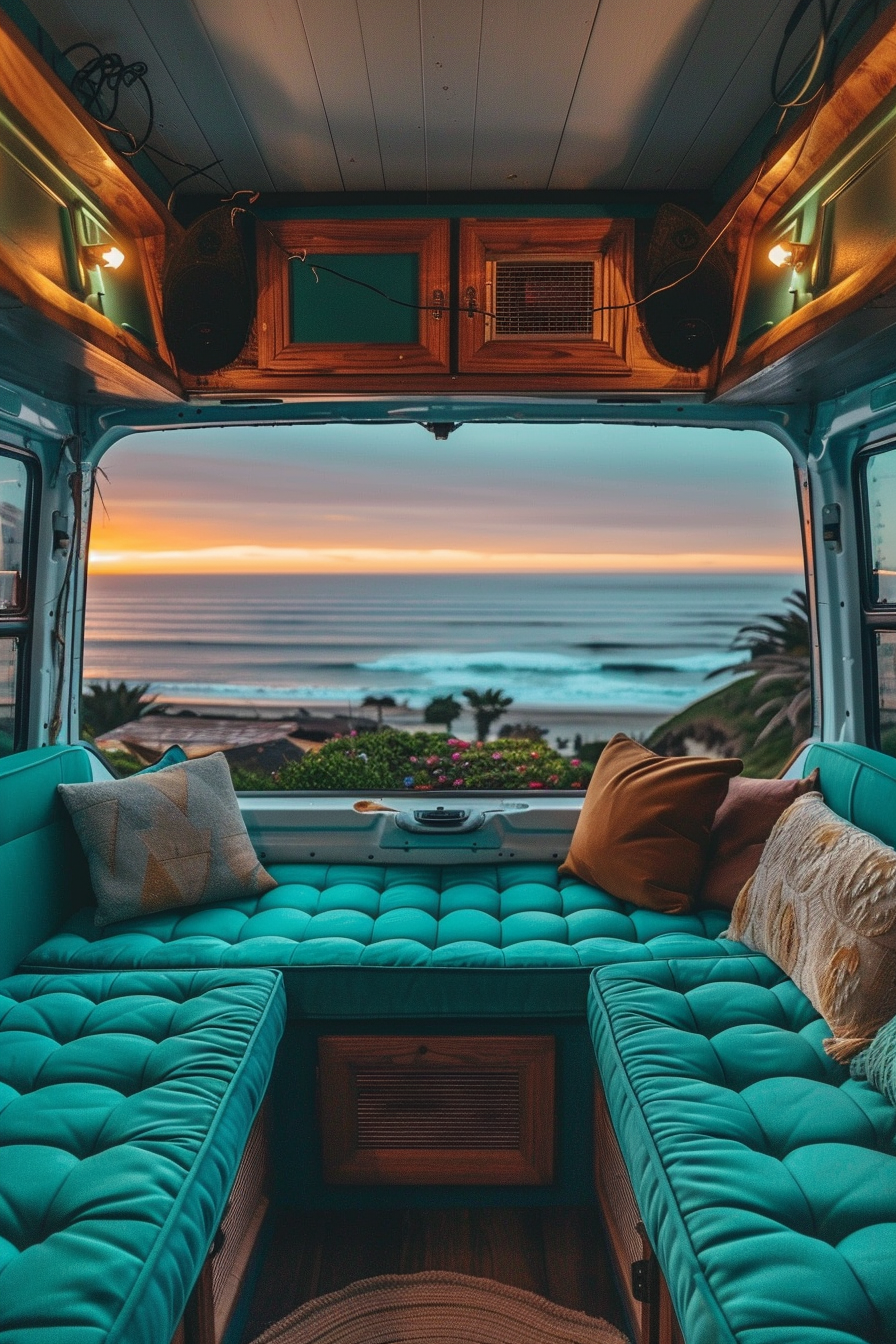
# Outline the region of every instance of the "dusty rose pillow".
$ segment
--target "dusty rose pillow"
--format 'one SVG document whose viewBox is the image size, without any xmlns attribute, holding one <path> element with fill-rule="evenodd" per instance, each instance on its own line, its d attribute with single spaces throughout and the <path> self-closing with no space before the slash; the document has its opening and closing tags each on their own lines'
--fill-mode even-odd
<svg viewBox="0 0 896 1344">
<path fill-rule="evenodd" d="M 701 902 L 731 909 L 743 885 L 756 871 L 765 845 L 778 818 L 799 796 L 818 790 L 818 769 L 805 778 L 791 779 L 759 779 L 738 777 L 731 780 L 726 794 L 716 813 L 711 830 L 707 864 L 700 896 Z"/>
</svg>

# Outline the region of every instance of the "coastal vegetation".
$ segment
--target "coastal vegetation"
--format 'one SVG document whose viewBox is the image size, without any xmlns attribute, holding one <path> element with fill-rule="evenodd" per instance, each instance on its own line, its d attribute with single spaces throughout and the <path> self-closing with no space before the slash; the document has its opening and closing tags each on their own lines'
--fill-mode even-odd
<svg viewBox="0 0 896 1344">
<path fill-rule="evenodd" d="M 111 681 L 90 683 L 82 695 L 80 720 L 83 736 L 93 739 L 109 732 L 121 725 L 142 717 L 152 706 L 155 697 L 148 696 L 149 683 L 131 684 L 121 681 L 115 686 Z"/>
<path fill-rule="evenodd" d="M 441 733 L 409 732 L 386 729 L 334 738 L 298 762 L 287 765 L 275 777 L 259 775 L 251 771 L 233 770 L 235 787 L 244 789 L 341 790 L 377 791 L 403 789 L 411 791 L 487 789 L 531 789 L 584 788 L 592 770 L 577 758 L 569 759 L 544 743 L 510 737 L 470 742 Z"/>
</svg>

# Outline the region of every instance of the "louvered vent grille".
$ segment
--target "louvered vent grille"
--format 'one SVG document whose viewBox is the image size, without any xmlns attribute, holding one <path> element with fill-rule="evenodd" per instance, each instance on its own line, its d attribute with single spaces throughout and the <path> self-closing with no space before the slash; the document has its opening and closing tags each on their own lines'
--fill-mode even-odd
<svg viewBox="0 0 896 1344">
<path fill-rule="evenodd" d="M 268 1184 L 269 1152 L 266 1104 L 265 1102 L 251 1130 L 230 1196 L 227 1210 L 221 1224 L 224 1235 L 223 1245 L 211 1261 L 213 1298 L 216 1304 L 227 1293 L 230 1279 L 236 1268 L 244 1247 L 244 1243 Z"/>
<path fill-rule="evenodd" d="M 593 330 L 594 314 L 594 262 L 498 261 L 495 265 L 495 301 L 494 334 L 498 336 L 590 336 Z"/>
<path fill-rule="evenodd" d="M 359 1149 L 518 1149 L 520 1145 L 520 1078 L 518 1069 L 426 1069 L 398 1067 L 359 1070 L 356 1075 L 357 1099 L 357 1145 Z"/>
<path fill-rule="evenodd" d="M 639 1228 L 641 1220 L 629 1176 L 609 1114 L 603 1092 L 598 1088 L 595 1100 L 595 1117 L 596 1171 L 598 1190 L 618 1270 L 618 1279 L 628 1300 L 630 1318 L 636 1322 L 640 1320 L 643 1307 L 635 1299 L 631 1291 L 631 1266 L 643 1257 L 644 1245 Z"/>
</svg>

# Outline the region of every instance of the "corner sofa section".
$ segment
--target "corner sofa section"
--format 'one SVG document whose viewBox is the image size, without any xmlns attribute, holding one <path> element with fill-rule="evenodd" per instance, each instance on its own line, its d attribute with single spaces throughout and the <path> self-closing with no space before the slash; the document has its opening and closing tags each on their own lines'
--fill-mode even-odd
<svg viewBox="0 0 896 1344">
<path fill-rule="evenodd" d="M 9 1344 L 163 1344 L 172 1338 L 221 1219 L 254 1118 L 264 1097 L 285 1018 L 284 992 L 278 975 L 260 971 L 235 975 L 224 972 L 16 976 L 0 982 L 0 1339 Z"/>
</svg>

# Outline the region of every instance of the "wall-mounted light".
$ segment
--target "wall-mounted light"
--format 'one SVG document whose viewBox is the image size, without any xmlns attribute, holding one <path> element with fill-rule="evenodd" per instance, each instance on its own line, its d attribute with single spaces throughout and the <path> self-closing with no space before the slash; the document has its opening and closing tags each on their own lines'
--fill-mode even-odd
<svg viewBox="0 0 896 1344">
<path fill-rule="evenodd" d="M 811 249 L 810 245 L 789 242 L 775 244 L 770 250 L 768 256 L 769 261 L 779 269 L 789 265 L 795 272 L 803 269 L 810 257 Z"/>
<path fill-rule="evenodd" d="M 107 269 L 117 270 L 126 260 L 125 254 L 117 246 L 110 244 L 94 244 L 82 247 L 81 254 L 84 266 L 89 269 L 103 267 Z"/>
</svg>

